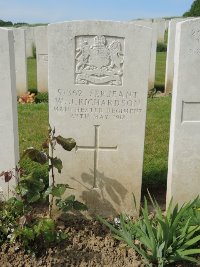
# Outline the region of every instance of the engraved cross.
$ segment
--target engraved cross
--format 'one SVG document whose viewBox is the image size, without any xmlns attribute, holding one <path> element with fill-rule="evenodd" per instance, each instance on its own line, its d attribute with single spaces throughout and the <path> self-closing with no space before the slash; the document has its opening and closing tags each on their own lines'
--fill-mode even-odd
<svg viewBox="0 0 200 267">
<path fill-rule="evenodd" d="M 76 151 L 81 150 L 94 151 L 94 177 L 93 188 L 97 188 L 97 176 L 98 166 L 99 152 L 100 150 L 109 151 L 117 151 L 117 145 L 113 147 L 105 147 L 99 146 L 99 131 L 100 125 L 94 125 L 95 129 L 95 135 L 94 142 L 94 146 L 76 146 Z"/>
</svg>

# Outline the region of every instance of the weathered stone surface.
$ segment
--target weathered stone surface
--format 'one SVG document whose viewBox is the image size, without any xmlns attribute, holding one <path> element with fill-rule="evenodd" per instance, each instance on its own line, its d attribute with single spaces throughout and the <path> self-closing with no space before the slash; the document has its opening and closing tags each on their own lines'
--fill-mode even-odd
<svg viewBox="0 0 200 267">
<path fill-rule="evenodd" d="M 157 23 L 157 42 L 164 42 L 165 32 L 165 19 L 154 19 L 154 22 Z"/>
<path fill-rule="evenodd" d="M 199 140 L 200 126 L 200 92 L 199 88 L 200 82 L 200 77 L 199 73 L 200 67 L 200 19 L 195 19 L 178 23 L 176 29 L 175 50 L 175 61 L 174 78 L 172 107 L 170 137 L 169 154 L 168 171 L 167 194 L 167 204 L 173 196 L 174 203 L 182 204 L 185 202 L 195 198 L 200 192 L 200 144 Z"/>
<path fill-rule="evenodd" d="M 26 93 L 28 89 L 27 70 L 26 52 L 25 35 L 25 30 L 23 29 L 19 29 L 13 28 L 14 42 L 15 56 L 15 60 L 16 80 L 16 86 L 17 94 L 18 96 L 22 95 Z"/>
<path fill-rule="evenodd" d="M 33 54 L 33 49 L 35 46 L 34 28 L 35 27 L 25 27 L 27 28 L 23 28 L 25 29 L 25 33 L 26 47 L 26 57 L 31 57 L 35 56 Z"/>
<path fill-rule="evenodd" d="M 173 83 L 174 69 L 174 58 L 175 40 L 176 30 L 176 26 L 178 22 L 182 21 L 182 19 L 174 19 L 169 22 L 168 38 L 167 52 L 166 65 L 165 84 L 165 93 L 168 94 L 172 92 Z"/>
<path fill-rule="evenodd" d="M 56 183 L 69 183 L 76 190 L 70 190 L 69 194 L 75 194 L 77 198 L 88 205 L 89 213 L 96 213 L 108 216 L 112 216 L 123 211 L 130 213 L 134 213 L 132 192 L 135 195 L 138 207 L 140 202 L 145 126 L 146 110 L 151 43 L 151 29 L 129 23 L 94 21 L 67 22 L 48 25 L 49 65 L 49 107 L 50 125 L 56 129 L 56 133 L 66 137 L 73 137 L 77 143 L 76 149 L 69 153 L 58 147 L 56 148 L 55 155 L 62 159 L 64 167 L 61 175 L 56 174 Z"/>
<path fill-rule="evenodd" d="M 147 20 L 147 19 L 145 20 L 140 20 L 130 21 L 133 23 L 137 25 L 139 25 L 147 27 L 152 28 L 152 35 L 151 50 L 151 54 L 149 70 L 149 77 L 148 86 L 149 90 L 153 89 L 154 88 L 155 78 L 156 61 L 156 57 L 157 41 L 157 23 L 154 23 L 151 19 Z"/>
<path fill-rule="evenodd" d="M 35 37 L 36 48 L 37 66 L 37 88 L 39 92 L 43 92 L 48 91 L 48 49 L 47 30 L 47 26 L 38 26 L 40 27 L 35 27 L 34 31 Z"/>
<path fill-rule="evenodd" d="M 165 30 L 166 32 L 169 28 L 169 24 L 171 20 L 170 19 L 166 19 L 168 20 L 165 20 Z"/>
<path fill-rule="evenodd" d="M 188 18 L 181 19 L 175 19 L 171 20 L 169 24 L 168 37 L 167 54 L 166 61 L 166 65 L 165 84 L 165 94 L 171 94 L 172 92 L 173 85 L 174 69 L 174 55 L 175 45 L 176 27 L 177 23 L 188 20 L 186 19 Z"/>
<path fill-rule="evenodd" d="M 13 34 L 12 30 L 8 30 L 0 28 L 0 83 L 1 90 L 0 105 L 0 153 L 1 151 L 0 160 L 0 172 L 8 170 L 12 170 L 16 165 L 18 161 L 19 150 L 18 149 L 18 131 L 17 108 L 16 83 L 15 78 L 15 72 L 14 43 Z M 0 194 L 0 198 L 7 198 L 12 195 L 12 192 L 8 192 L 8 183 L 5 183 L 2 177 L 0 177 Z M 12 191 L 15 184 L 15 179 L 12 179 L 9 183 L 9 187 L 10 191 Z M 3 191 L 3 196 L 1 193 Z"/>
</svg>

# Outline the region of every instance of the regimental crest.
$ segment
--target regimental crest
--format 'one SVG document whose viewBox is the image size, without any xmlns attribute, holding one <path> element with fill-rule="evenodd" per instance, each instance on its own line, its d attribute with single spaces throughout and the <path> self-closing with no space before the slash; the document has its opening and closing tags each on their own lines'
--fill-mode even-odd
<svg viewBox="0 0 200 267">
<path fill-rule="evenodd" d="M 124 46 L 124 39 L 115 37 L 95 36 L 87 36 L 83 37 L 77 37 L 76 44 L 75 69 L 75 80 L 76 84 L 86 84 L 109 85 L 115 85 L 119 86 L 122 85 L 123 72 L 124 52 L 123 54 Z"/>
</svg>

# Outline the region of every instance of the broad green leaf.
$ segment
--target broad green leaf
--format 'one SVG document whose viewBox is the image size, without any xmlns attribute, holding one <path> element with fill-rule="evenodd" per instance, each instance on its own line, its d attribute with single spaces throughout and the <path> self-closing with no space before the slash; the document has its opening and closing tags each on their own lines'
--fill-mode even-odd
<svg viewBox="0 0 200 267">
<path fill-rule="evenodd" d="M 38 192 L 34 192 L 31 194 L 32 193 L 28 194 L 27 195 L 27 200 L 29 203 L 33 203 L 39 200 L 40 198 L 40 193 Z"/>
<path fill-rule="evenodd" d="M 42 151 L 40 151 L 31 147 L 31 148 L 26 149 L 23 154 L 21 158 L 21 160 L 24 156 L 28 156 L 32 161 L 42 164 L 45 164 L 48 160 L 48 158 L 46 154 Z"/>
<path fill-rule="evenodd" d="M 56 157 L 51 160 L 53 166 L 57 169 L 60 174 L 63 167 L 62 162 L 59 158 Z"/>
<path fill-rule="evenodd" d="M 66 189 L 66 187 L 69 185 L 62 184 L 58 184 L 52 188 L 52 195 L 56 197 L 61 197 L 64 193 Z"/>
<path fill-rule="evenodd" d="M 68 151 L 71 151 L 76 145 L 76 143 L 74 139 L 72 138 L 63 138 L 63 137 L 59 135 L 59 136 L 56 137 L 56 139 L 57 143 L 61 145 L 63 148 L 64 149 Z"/>
<path fill-rule="evenodd" d="M 68 184 L 58 184 L 55 186 L 49 186 L 45 192 L 43 196 L 44 196 L 45 199 L 49 194 L 50 194 L 56 197 L 61 197 L 64 193 L 67 188 L 69 189 L 73 189 L 71 188 L 70 188 Z"/>
</svg>

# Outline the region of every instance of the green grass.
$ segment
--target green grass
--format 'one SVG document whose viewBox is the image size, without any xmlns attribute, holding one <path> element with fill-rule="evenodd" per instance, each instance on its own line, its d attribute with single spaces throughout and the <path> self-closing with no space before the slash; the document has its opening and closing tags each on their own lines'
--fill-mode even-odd
<svg viewBox="0 0 200 267">
<path fill-rule="evenodd" d="M 36 67 L 37 69 L 36 63 L 36 59 L 34 58 L 28 58 L 27 63 L 28 79 L 28 89 L 36 89 L 37 87 L 37 74 L 36 74 L 37 72 Z"/>
<path fill-rule="evenodd" d="M 143 178 L 143 188 L 150 187 L 148 188 L 155 187 L 162 185 L 162 186 L 166 185 L 167 171 L 168 154 L 169 138 L 170 116 L 171 108 L 171 97 L 161 97 L 159 98 L 148 99 L 147 114 L 146 130 L 145 143 L 144 157 Z"/>
<path fill-rule="evenodd" d="M 47 136 L 48 130 L 48 104 L 44 103 L 39 104 L 18 104 L 18 115 L 19 133 L 20 155 L 22 155 L 23 151 L 29 147 L 33 147 L 41 150 L 41 145 L 45 140 Z M 33 172 L 38 174 L 38 176 L 42 176 L 48 182 L 48 168 L 47 164 L 45 165 L 41 165 L 37 164 L 26 158 L 24 158 L 21 163 L 21 166 L 25 171 L 28 174 Z"/>
<path fill-rule="evenodd" d="M 157 52 L 156 65 L 156 69 L 155 86 L 156 88 L 160 88 L 164 89 L 165 79 L 166 60 L 166 52 Z"/>
</svg>

